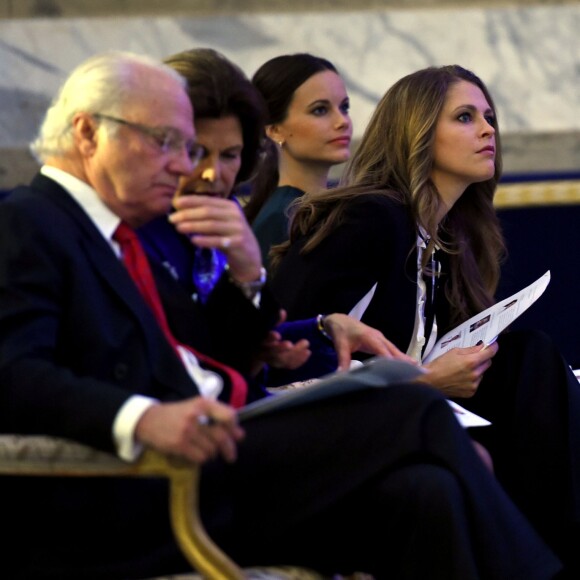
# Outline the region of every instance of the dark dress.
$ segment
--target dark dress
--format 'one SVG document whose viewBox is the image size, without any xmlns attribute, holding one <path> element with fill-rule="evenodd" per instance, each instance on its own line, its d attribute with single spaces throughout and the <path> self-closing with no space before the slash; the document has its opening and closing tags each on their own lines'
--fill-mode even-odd
<svg viewBox="0 0 580 580">
<path fill-rule="evenodd" d="M 491 421 L 493 426 L 469 430 L 472 437 L 481 441 L 491 453 L 498 478 L 544 537 L 576 570 L 580 570 L 578 551 L 580 538 L 580 385 L 548 336 L 533 331 L 506 333 L 499 338 L 499 350 L 473 398 L 459 400 L 460 404 Z M 361 320 L 380 330 L 402 350 L 406 352 L 412 337 L 416 308 L 416 231 L 408 210 L 401 204 L 382 196 L 366 195 L 353 201 L 346 211 L 344 222 L 307 256 L 299 253 L 307 238 L 296 240 L 283 260 L 273 280 L 274 293 L 291 316 L 303 317 L 323 309 L 348 313 L 377 281 L 377 289 Z M 441 282 L 434 298 L 440 337 L 449 329 L 449 305 L 444 295 L 446 266 L 443 258 Z"/>
<path fill-rule="evenodd" d="M 282 186 L 277 188 L 268 199 L 259 212 L 252 223 L 252 228 L 260 246 L 263 264 L 269 270 L 269 260 L 268 255 L 271 247 L 281 243 L 288 239 L 288 227 L 289 223 L 287 212 L 288 208 L 293 201 L 303 195 L 303 191 L 292 186 Z"/>
</svg>

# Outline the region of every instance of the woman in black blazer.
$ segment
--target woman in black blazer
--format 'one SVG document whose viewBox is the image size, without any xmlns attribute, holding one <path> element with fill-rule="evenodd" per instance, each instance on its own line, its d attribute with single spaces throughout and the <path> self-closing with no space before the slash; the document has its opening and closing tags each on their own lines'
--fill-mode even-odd
<svg viewBox="0 0 580 580">
<path fill-rule="evenodd" d="M 379 104 L 357 150 L 346 169 L 341 187 L 301 199 L 292 223 L 290 244 L 278 251 L 274 290 L 291 317 L 306 317 L 314 312 L 335 311 L 351 313 L 379 329 L 402 350 L 421 362 L 439 336 L 493 303 L 504 246 L 492 199 L 501 173 L 501 150 L 495 106 L 486 86 L 472 73 L 458 66 L 424 69 L 401 79 L 387 92 Z M 495 344 L 452 350 L 427 365 L 429 382 L 450 397 L 459 397 L 462 405 L 492 421 L 492 427 L 473 430 L 471 435 L 490 449 L 498 478 L 532 521 L 573 570 L 580 570 L 576 548 L 580 539 L 580 427 L 580 386 L 550 339 L 537 333 L 504 333 Z"/>
</svg>

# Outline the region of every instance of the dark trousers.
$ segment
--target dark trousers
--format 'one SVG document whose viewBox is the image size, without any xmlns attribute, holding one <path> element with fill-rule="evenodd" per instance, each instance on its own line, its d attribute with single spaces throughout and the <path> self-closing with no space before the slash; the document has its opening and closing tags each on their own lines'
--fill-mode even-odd
<svg viewBox="0 0 580 580">
<path fill-rule="evenodd" d="M 474 453 L 471 442 L 441 397 L 428 388 L 405 385 L 379 390 L 361 392 L 257 419 L 247 423 L 247 439 L 240 449 L 240 462 L 225 469 L 220 481 L 233 482 L 228 491 L 232 498 L 233 524 L 223 536 L 216 530 L 216 539 L 243 563 L 275 562 L 300 563 L 328 572 L 361 570 L 373 573 L 377 578 L 549 578 L 557 567 L 541 542 Z M 213 478 L 207 478 L 209 495 Z"/>
<path fill-rule="evenodd" d="M 229 466 L 218 460 L 204 467 L 201 501 L 204 520 L 214 539 L 241 564 L 304 564 L 326 573 L 362 570 L 387 579 L 544 579 L 553 577 L 560 565 L 475 455 L 470 441 L 445 402 L 435 391 L 425 387 L 403 385 L 380 389 L 372 389 L 249 420 L 237 463 Z M 165 489 L 154 481 L 82 481 L 28 480 L 21 498 L 37 525 L 29 529 L 11 578 L 137 578 L 178 572 L 187 569 L 171 538 L 167 522 Z"/>
<path fill-rule="evenodd" d="M 512 498 L 530 521 L 570 568 L 580 575 L 580 385 L 552 341 L 543 333 L 520 331 L 502 335 L 499 339 L 499 350 L 473 398 L 458 402 L 493 422 L 491 427 L 471 429 L 469 433 L 491 452 L 497 477 Z"/>
</svg>

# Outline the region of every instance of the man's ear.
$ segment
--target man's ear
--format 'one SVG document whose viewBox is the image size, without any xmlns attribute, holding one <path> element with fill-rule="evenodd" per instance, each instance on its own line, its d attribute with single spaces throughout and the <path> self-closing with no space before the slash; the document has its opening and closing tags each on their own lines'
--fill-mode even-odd
<svg viewBox="0 0 580 580">
<path fill-rule="evenodd" d="M 98 123 L 90 114 L 83 112 L 77 112 L 74 116 L 72 122 L 73 137 L 75 145 L 81 154 L 86 157 L 91 156 L 94 152 L 96 148 L 98 140 Z"/>
</svg>

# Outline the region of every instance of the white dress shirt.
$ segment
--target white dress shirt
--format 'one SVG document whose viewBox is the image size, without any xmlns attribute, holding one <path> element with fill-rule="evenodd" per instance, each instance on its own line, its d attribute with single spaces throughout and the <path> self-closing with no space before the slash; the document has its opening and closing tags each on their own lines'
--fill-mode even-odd
<svg viewBox="0 0 580 580">
<path fill-rule="evenodd" d="M 412 338 L 407 353 L 410 356 L 420 363 L 422 362 L 422 357 L 426 356 L 431 351 L 435 344 L 437 339 L 437 322 L 434 314 L 433 323 L 427 346 L 423 352 L 426 340 L 425 333 L 425 306 L 427 298 L 427 294 L 426 285 L 423 277 L 422 262 L 424 252 L 427 248 L 429 240 L 425 230 L 420 226 L 416 242 L 417 252 L 417 290 L 416 309 L 414 327 Z"/>
</svg>

